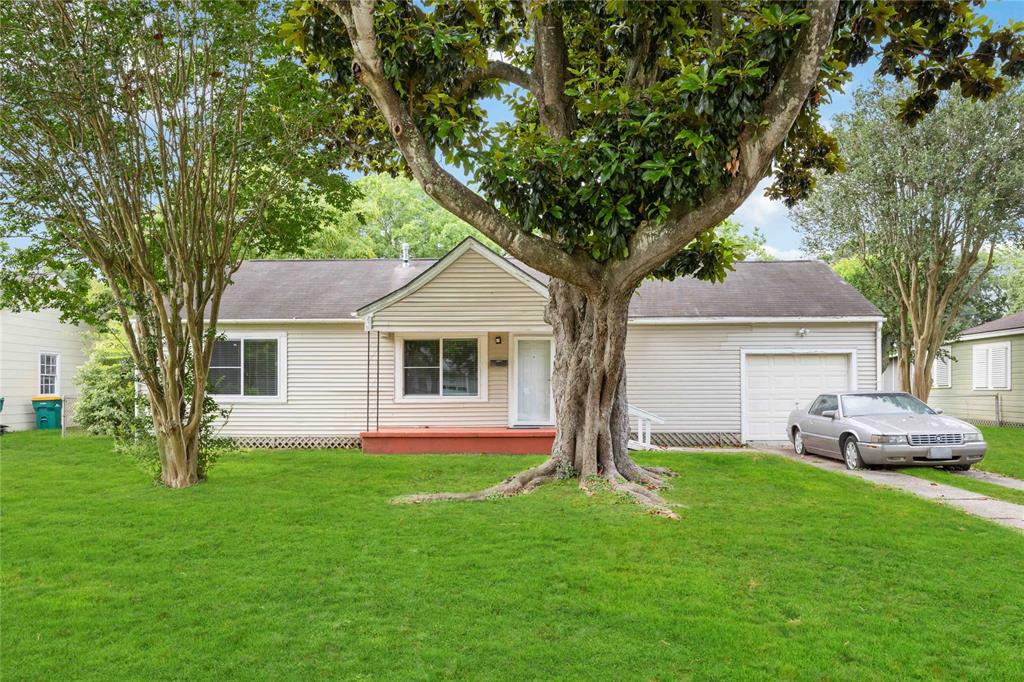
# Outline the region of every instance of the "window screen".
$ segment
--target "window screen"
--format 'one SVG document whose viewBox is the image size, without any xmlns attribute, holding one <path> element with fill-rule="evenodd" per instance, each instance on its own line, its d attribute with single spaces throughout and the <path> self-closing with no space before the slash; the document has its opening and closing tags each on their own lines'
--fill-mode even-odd
<svg viewBox="0 0 1024 682">
<path fill-rule="evenodd" d="M 440 340 L 405 340 L 403 350 L 404 355 L 403 382 L 405 395 L 438 395 L 440 384 Z"/>
<path fill-rule="evenodd" d="M 58 387 L 57 379 L 58 377 L 58 354 L 42 353 L 39 357 L 39 394 L 44 395 L 56 394 Z"/>
<path fill-rule="evenodd" d="M 223 339 L 215 342 L 209 375 L 209 390 L 211 394 L 222 395 L 273 397 L 278 395 L 278 339 Z"/>
<path fill-rule="evenodd" d="M 441 339 L 408 339 L 403 341 L 403 394 L 407 396 L 437 396 L 454 397 L 479 395 L 479 348 L 477 338 L 445 338 Z"/>
<path fill-rule="evenodd" d="M 466 339 L 443 339 L 443 396 L 475 396 L 478 392 L 478 358 L 477 339 L 473 338 Z"/>
<path fill-rule="evenodd" d="M 245 395 L 261 396 L 277 396 L 278 366 L 278 355 L 277 340 L 257 340 L 253 339 L 244 341 L 244 389 Z"/>
</svg>

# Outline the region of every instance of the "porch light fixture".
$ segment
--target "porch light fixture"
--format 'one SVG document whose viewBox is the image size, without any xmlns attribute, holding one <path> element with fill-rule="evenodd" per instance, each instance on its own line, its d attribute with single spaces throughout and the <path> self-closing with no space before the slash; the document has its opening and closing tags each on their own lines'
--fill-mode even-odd
<svg viewBox="0 0 1024 682">
<path fill-rule="evenodd" d="M 502 338 L 500 335 L 496 335 L 495 338 L 495 344 L 497 345 L 501 345 L 502 343 Z"/>
<path fill-rule="evenodd" d="M 806 337 L 810 331 L 806 328 L 801 328 L 797 331 L 797 335 L 801 337 Z"/>
</svg>

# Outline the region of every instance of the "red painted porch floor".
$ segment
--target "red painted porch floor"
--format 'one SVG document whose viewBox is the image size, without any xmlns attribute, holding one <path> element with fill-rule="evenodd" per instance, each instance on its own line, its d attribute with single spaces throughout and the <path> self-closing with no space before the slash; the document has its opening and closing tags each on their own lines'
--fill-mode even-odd
<svg viewBox="0 0 1024 682">
<path fill-rule="evenodd" d="M 459 453 L 486 454 L 550 454 L 556 430 L 552 428 L 511 428 L 421 427 L 417 428 L 388 428 L 361 433 L 363 451 L 372 454 L 436 454 Z"/>
</svg>

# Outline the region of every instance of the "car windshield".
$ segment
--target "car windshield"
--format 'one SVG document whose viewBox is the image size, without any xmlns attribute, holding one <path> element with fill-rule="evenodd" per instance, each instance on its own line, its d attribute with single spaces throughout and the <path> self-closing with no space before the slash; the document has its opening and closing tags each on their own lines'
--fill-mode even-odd
<svg viewBox="0 0 1024 682">
<path fill-rule="evenodd" d="M 843 415 L 850 417 L 884 414 L 934 414 L 933 410 L 924 403 L 910 395 L 902 393 L 881 393 L 879 394 L 855 394 L 842 396 Z"/>
</svg>

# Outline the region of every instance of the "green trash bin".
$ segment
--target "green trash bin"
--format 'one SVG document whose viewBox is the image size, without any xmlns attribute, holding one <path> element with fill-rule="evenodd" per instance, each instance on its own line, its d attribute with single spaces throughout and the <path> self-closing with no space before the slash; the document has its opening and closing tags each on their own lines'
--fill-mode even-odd
<svg viewBox="0 0 1024 682">
<path fill-rule="evenodd" d="M 37 396 L 32 399 L 33 406 L 36 416 L 36 421 L 37 429 L 41 430 L 52 429 L 61 429 L 62 398 L 55 396 Z"/>
</svg>

